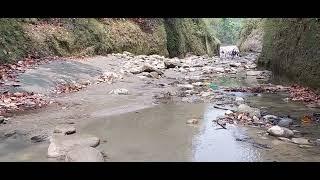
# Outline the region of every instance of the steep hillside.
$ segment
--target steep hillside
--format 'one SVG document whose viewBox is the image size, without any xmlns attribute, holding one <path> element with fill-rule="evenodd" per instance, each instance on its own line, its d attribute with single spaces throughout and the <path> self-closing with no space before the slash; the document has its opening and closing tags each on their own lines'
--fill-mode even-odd
<svg viewBox="0 0 320 180">
<path fill-rule="evenodd" d="M 167 46 L 169 53 L 170 57 L 182 56 L 188 52 L 192 52 L 197 55 L 201 55 L 206 54 L 213 55 L 219 53 L 219 42 L 208 30 L 208 28 L 205 23 L 202 19 L 190 19 L 182 18 L 184 19 L 174 18 L 165 19 L 165 24 L 167 35 Z"/>
<path fill-rule="evenodd" d="M 201 19 L 181 19 L 131 18 L 59 18 L 49 18 L 45 19 L 29 18 L 10 19 L 0 18 L 0 62 L 4 63 L 16 61 L 27 56 L 42 57 L 53 55 L 58 56 L 98 55 L 128 51 L 137 54 L 157 54 L 167 56 L 182 56 L 189 52 L 201 55 L 207 53 L 211 55 L 216 54 L 219 46 L 218 41 L 208 32 Z"/>
<path fill-rule="evenodd" d="M 297 18 L 293 19 L 283 18 L 278 18 L 276 19 L 268 19 L 265 23 L 265 35 L 263 39 L 263 48 L 259 63 L 271 69 L 275 73 L 281 75 L 285 75 L 290 79 L 305 85 L 316 88 L 320 88 L 320 70 L 319 72 L 320 64 L 320 21 L 316 18 Z"/>
<path fill-rule="evenodd" d="M 261 52 L 262 48 L 262 42 L 264 30 L 263 27 L 264 19 L 258 18 L 249 18 L 251 19 L 246 19 L 244 20 L 242 28 L 240 32 L 239 39 L 237 44 L 241 52 Z"/>
</svg>

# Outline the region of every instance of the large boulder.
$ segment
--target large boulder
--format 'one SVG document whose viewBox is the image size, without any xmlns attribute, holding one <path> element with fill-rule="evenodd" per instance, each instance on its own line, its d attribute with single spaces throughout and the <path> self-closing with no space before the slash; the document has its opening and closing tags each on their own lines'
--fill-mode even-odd
<svg viewBox="0 0 320 180">
<path fill-rule="evenodd" d="M 261 114 L 259 109 L 257 108 L 253 108 L 245 104 L 240 104 L 238 107 L 238 112 L 247 113 L 252 117 L 255 116 L 259 118 L 261 117 Z"/>
<path fill-rule="evenodd" d="M 53 157 L 51 158 L 60 157 L 66 155 L 66 153 L 74 147 L 78 146 L 89 147 L 94 147 L 98 146 L 100 141 L 99 138 L 96 137 L 91 135 L 78 135 L 74 134 L 74 135 L 63 136 L 59 135 L 53 135 L 50 140 L 50 144 L 48 148 L 48 157 Z"/>
<path fill-rule="evenodd" d="M 280 137 L 284 137 L 289 138 L 293 137 L 294 133 L 293 131 L 287 128 L 278 126 L 276 125 L 277 126 L 273 126 L 267 130 L 268 133 L 273 136 Z"/>
<path fill-rule="evenodd" d="M 65 161 L 68 162 L 104 162 L 104 158 L 102 154 L 97 149 L 90 147 L 76 146 L 71 150 L 66 153 Z"/>
</svg>

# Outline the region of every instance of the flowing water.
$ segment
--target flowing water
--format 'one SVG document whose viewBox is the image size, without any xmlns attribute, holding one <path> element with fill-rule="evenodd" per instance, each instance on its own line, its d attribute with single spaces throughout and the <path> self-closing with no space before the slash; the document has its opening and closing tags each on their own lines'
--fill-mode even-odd
<svg viewBox="0 0 320 180">
<path fill-rule="evenodd" d="M 319 148 L 303 149 L 294 144 L 284 142 L 272 137 L 257 134 L 264 131 L 256 128 L 244 127 L 237 125 L 228 124 L 227 129 L 223 129 L 212 121 L 217 117 L 224 114 L 224 110 L 216 109 L 210 104 L 163 104 L 133 112 L 101 118 L 79 128 L 79 133 L 89 133 L 101 138 L 101 143 L 97 148 L 106 153 L 109 161 L 189 161 L 202 162 L 206 161 L 215 162 L 237 162 L 242 161 L 246 162 L 259 161 L 320 161 L 320 155 Z M 0 149 L 0 161 L 56 161 L 51 159 L 46 159 L 46 154 L 48 143 L 30 144 L 18 136 L 12 138 L 1 144 Z M 271 149 L 257 147 L 250 143 L 236 140 L 242 139 L 252 137 L 254 142 L 271 145 Z M 201 119 L 198 125 L 190 125 L 186 124 L 186 120 L 193 118 Z M 316 126 L 312 126 L 313 132 L 319 131 Z M 256 102 L 261 102 L 252 98 L 251 103 Z M 288 106 L 282 109 L 289 110 Z M 262 102 L 270 103 L 267 100 Z"/>
<path fill-rule="evenodd" d="M 119 116 L 112 117 L 101 120 L 88 125 L 81 130 L 84 132 L 94 133 L 100 137 L 106 137 L 108 142 L 98 147 L 102 150 L 106 150 L 110 158 L 110 161 L 254 161 L 259 160 L 259 156 L 255 149 L 246 144 L 235 141 L 236 138 L 240 138 L 245 136 L 245 129 L 236 127 L 231 125 L 227 127 L 227 130 L 219 128 L 216 124 L 212 122 L 217 116 L 223 115 L 225 111 L 213 108 L 211 104 L 184 104 L 180 105 L 166 104 L 143 110 Z M 195 125 L 186 125 L 186 119 L 199 118 L 201 123 Z"/>
<path fill-rule="evenodd" d="M 110 113 L 110 109 L 106 108 L 106 112 L 98 111 L 93 113 L 94 117 L 89 122 L 77 124 L 77 133 L 86 133 L 94 135 L 100 138 L 102 143 L 96 148 L 102 151 L 107 155 L 107 161 L 190 161 L 201 162 L 205 161 L 216 162 L 234 162 L 243 161 L 247 162 L 258 161 L 320 161 L 320 147 L 301 148 L 295 144 L 281 141 L 276 138 L 266 135 L 265 129 L 261 129 L 254 127 L 243 126 L 234 124 L 227 124 L 227 129 L 223 129 L 213 121 L 219 116 L 224 115 L 225 110 L 213 108 L 213 104 L 203 103 L 187 104 L 181 103 L 177 104 L 173 103 L 156 105 L 151 107 L 147 106 L 142 109 L 137 108 L 129 112 Z M 320 137 L 320 129 L 319 124 L 303 124 L 300 120 L 304 115 L 319 111 L 319 109 L 310 108 L 300 103 L 294 102 L 287 102 L 283 100 L 288 95 L 279 93 L 275 94 L 262 94 L 258 96 L 248 93 L 231 93 L 231 94 L 244 97 L 246 102 L 250 105 L 272 114 L 279 116 L 289 116 L 294 119 L 294 124 L 298 126 L 295 129 L 305 133 L 306 138 L 316 139 Z M 1 139 L 0 148 L 0 161 L 58 161 L 46 157 L 49 142 L 32 143 L 26 139 L 22 134 L 17 133 L 9 138 Z M 242 74 L 235 77 L 225 76 L 216 79 L 215 83 L 219 86 L 254 86 L 262 82 L 253 77 L 246 77 Z M 194 118 L 199 119 L 199 123 L 195 125 L 187 125 L 186 120 Z M 241 141 L 246 138 L 249 141 Z M 132 97 L 133 102 L 136 97 Z"/>
</svg>

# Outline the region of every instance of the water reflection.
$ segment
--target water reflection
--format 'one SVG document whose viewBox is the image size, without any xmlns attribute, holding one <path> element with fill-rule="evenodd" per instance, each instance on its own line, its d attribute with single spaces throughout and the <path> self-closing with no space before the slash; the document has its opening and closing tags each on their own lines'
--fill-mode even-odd
<svg viewBox="0 0 320 180">
<path fill-rule="evenodd" d="M 231 161 L 235 162 L 240 161 L 259 161 L 260 159 L 259 153 L 256 148 L 245 142 L 236 141 L 236 138 L 242 138 L 246 137 L 245 133 L 245 129 L 236 127 L 233 125 L 228 124 L 226 129 L 220 129 L 220 127 L 211 121 L 224 114 L 224 110 L 215 109 L 212 105 L 207 105 L 205 108 L 202 125 L 201 123 L 199 133 L 193 138 L 193 161 L 202 161 L 200 162 L 209 161 L 225 161 L 229 162 Z"/>
</svg>

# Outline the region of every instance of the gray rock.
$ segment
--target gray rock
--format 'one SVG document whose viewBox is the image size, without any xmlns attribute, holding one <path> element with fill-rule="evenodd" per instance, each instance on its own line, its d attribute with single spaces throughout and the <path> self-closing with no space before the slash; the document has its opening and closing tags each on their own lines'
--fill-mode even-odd
<svg viewBox="0 0 320 180">
<path fill-rule="evenodd" d="M 128 90 L 123 88 L 118 88 L 120 89 L 115 89 L 109 92 L 109 94 L 124 95 L 128 95 L 129 94 Z"/>
<path fill-rule="evenodd" d="M 209 66 L 204 66 L 203 68 L 202 66 L 202 71 L 204 74 L 209 73 L 211 73 L 213 71 L 213 67 Z"/>
<path fill-rule="evenodd" d="M 40 142 L 47 140 L 49 136 L 46 134 L 41 134 L 39 135 L 38 135 L 31 137 L 31 141 L 35 143 Z"/>
<path fill-rule="evenodd" d="M 104 72 L 102 76 L 101 77 L 103 81 L 112 83 L 113 82 L 118 79 L 122 79 L 122 76 L 119 74 L 112 72 Z M 85 82 L 89 84 L 91 82 Z"/>
<path fill-rule="evenodd" d="M 218 72 L 222 73 L 226 70 L 222 67 L 216 67 L 212 69 L 214 72 Z"/>
<path fill-rule="evenodd" d="M 253 118 L 254 122 L 258 122 L 259 120 L 259 118 L 255 116 L 253 116 Z"/>
<path fill-rule="evenodd" d="M 186 90 L 185 93 L 192 95 L 197 93 L 193 90 Z"/>
<path fill-rule="evenodd" d="M 311 145 L 311 144 L 308 139 L 302 138 L 293 138 L 291 139 L 293 143 L 301 145 Z"/>
<path fill-rule="evenodd" d="M 189 84 L 178 84 L 177 86 L 182 89 L 186 89 L 189 90 L 194 88 L 193 85 Z"/>
<path fill-rule="evenodd" d="M 201 92 L 200 94 L 202 97 L 206 97 L 211 95 L 213 93 L 209 92 Z"/>
<path fill-rule="evenodd" d="M 256 108 L 253 108 L 245 104 L 240 104 L 238 107 L 238 112 L 249 113 L 250 116 L 253 117 L 251 116 L 255 116 L 259 118 L 261 117 L 261 115 L 260 110 Z"/>
<path fill-rule="evenodd" d="M 225 115 L 229 115 L 233 113 L 231 110 L 227 110 L 225 113 Z"/>
<path fill-rule="evenodd" d="M 102 154 L 97 149 L 90 147 L 76 146 L 66 153 L 65 161 L 68 162 L 104 162 L 104 158 Z"/>
<path fill-rule="evenodd" d="M 150 76 L 153 78 L 159 78 L 159 74 L 156 72 L 150 72 Z"/>
<path fill-rule="evenodd" d="M 278 125 L 274 126 L 273 126 L 267 130 L 268 133 L 273 136 L 280 137 L 284 137 L 288 138 L 293 137 L 294 133 L 289 129 L 284 127 L 276 126 Z"/>
<path fill-rule="evenodd" d="M 151 77 L 150 73 L 148 72 L 142 72 L 141 74 L 142 76 Z"/>
<path fill-rule="evenodd" d="M 263 73 L 261 72 L 263 71 L 247 71 L 246 75 L 249 76 L 257 76 Z"/>
<path fill-rule="evenodd" d="M 189 121 L 188 119 L 186 123 L 189 124 L 198 124 L 199 120 L 197 119 L 189 119 Z"/>
<path fill-rule="evenodd" d="M 196 83 L 192 83 L 192 85 L 197 86 L 203 86 L 205 84 L 201 82 L 194 82 Z"/>
<path fill-rule="evenodd" d="M 54 132 L 55 133 L 60 133 L 66 135 L 72 134 L 76 132 L 76 128 L 70 125 L 59 125 L 55 127 Z"/>
<path fill-rule="evenodd" d="M 262 117 L 264 118 L 263 119 L 267 120 L 268 121 L 273 121 L 278 119 L 278 117 L 273 115 L 266 115 Z"/>
<path fill-rule="evenodd" d="M 184 73 L 189 72 L 187 70 L 181 67 L 182 68 L 177 69 L 180 70 L 178 71 Z"/>
<path fill-rule="evenodd" d="M 315 142 L 316 145 L 319 146 L 320 146 L 320 139 L 317 139 Z"/>
<path fill-rule="evenodd" d="M 230 63 L 229 65 L 232 67 L 237 67 L 241 66 L 241 63 Z"/>
<path fill-rule="evenodd" d="M 59 157 L 63 156 L 70 150 L 74 147 L 77 146 L 91 147 L 95 147 L 100 144 L 98 143 L 100 142 L 99 138 L 95 137 L 91 135 L 78 135 L 75 134 L 66 136 L 58 135 L 53 135 L 50 140 L 50 144 L 48 148 L 48 157 Z"/>
<path fill-rule="evenodd" d="M 291 130 L 295 133 L 299 133 L 297 134 L 302 133 L 300 131 L 296 130 Z"/>
<path fill-rule="evenodd" d="M 16 134 L 17 134 L 16 130 L 11 131 L 7 132 L 3 135 L 6 137 L 10 137 Z"/>
<path fill-rule="evenodd" d="M 164 61 L 165 67 L 166 68 L 168 69 L 169 68 L 181 67 L 181 63 L 177 61 L 176 61 L 173 59 L 167 59 Z"/>
<path fill-rule="evenodd" d="M 238 105 L 243 104 L 244 103 L 244 99 L 241 97 L 236 97 L 235 99 L 235 103 Z"/>
<path fill-rule="evenodd" d="M 141 73 L 141 69 L 137 68 L 133 67 L 135 68 L 132 68 L 128 71 L 131 72 L 133 74 L 137 74 Z"/>
<path fill-rule="evenodd" d="M 156 67 L 154 67 L 151 65 L 147 63 L 139 67 L 133 67 L 128 71 L 134 74 L 138 74 L 144 72 L 157 72 L 159 74 L 163 74 L 163 72 Z"/>
<path fill-rule="evenodd" d="M 151 72 L 156 71 L 154 67 L 153 67 L 149 64 L 144 64 L 142 67 L 141 65 L 140 72 Z"/>
<path fill-rule="evenodd" d="M 282 100 L 285 102 L 289 102 L 290 99 L 288 98 L 283 98 Z"/>
<path fill-rule="evenodd" d="M 297 145 L 301 148 L 312 148 L 312 146 L 308 145 Z"/>
<path fill-rule="evenodd" d="M 137 77 L 141 79 L 147 79 L 147 77 L 142 75 L 138 75 Z"/>
<path fill-rule="evenodd" d="M 124 55 L 133 57 L 134 55 L 132 53 L 125 51 L 122 53 Z"/>
<path fill-rule="evenodd" d="M 288 127 L 293 124 L 293 120 L 289 118 L 281 118 L 277 125 L 283 127 Z"/>
<path fill-rule="evenodd" d="M 165 65 L 164 62 L 159 62 L 156 66 L 156 68 L 161 69 L 165 69 Z"/>
<path fill-rule="evenodd" d="M 192 95 L 187 102 L 192 103 L 202 103 L 205 101 L 203 100 L 199 97 L 195 95 Z"/>
</svg>

